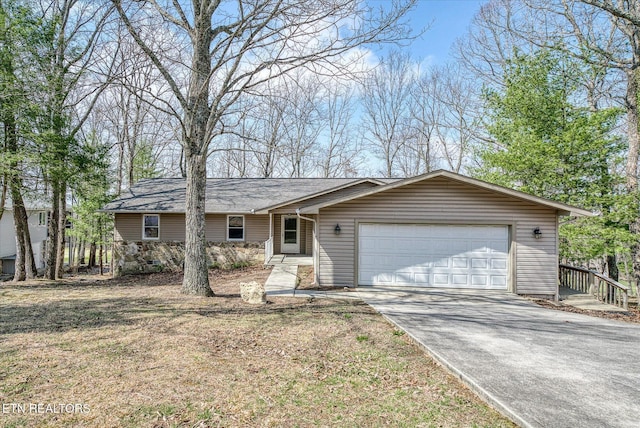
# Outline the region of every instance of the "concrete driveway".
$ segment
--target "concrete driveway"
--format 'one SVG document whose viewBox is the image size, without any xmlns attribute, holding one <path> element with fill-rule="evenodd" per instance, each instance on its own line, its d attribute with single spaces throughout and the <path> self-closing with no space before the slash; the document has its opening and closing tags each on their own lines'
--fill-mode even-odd
<svg viewBox="0 0 640 428">
<path fill-rule="evenodd" d="M 521 426 L 544 427 L 640 427 L 640 325 L 607 320 L 543 308 L 522 298 L 505 292 L 383 287 L 359 287 L 357 295 L 424 346 L 426 350 L 490 403 Z"/>
</svg>

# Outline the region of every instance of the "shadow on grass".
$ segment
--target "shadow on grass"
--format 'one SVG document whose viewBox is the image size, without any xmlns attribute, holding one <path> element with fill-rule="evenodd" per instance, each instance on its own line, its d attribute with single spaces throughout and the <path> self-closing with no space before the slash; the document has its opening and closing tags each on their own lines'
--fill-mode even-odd
<svg viewBox="0 0 640 428">
<path fill-rule="evenodd" d="M 117 278 L 105 277 L 101 279 L 86 278 L 82 276 L 65 277 L 64 279 L 55 281 L 40 279 L 29 282 L 12 282 L 12 281 L 0 283 L 0 291 L 5 290 L 82 290 L 128 287 L 143 286 L 147 287 L 174 286 L 179 287 L 182 281 L 182 273 L 177 273 L 169 274 L 165 273 L 149 274 L 142 273 L 140 274 L 133 274 Z"/>
<path fill-rule="evenodd" d="M 55 333 L 84 329 L 94 329 L 112 326 L 133 326 L 142 321 L 152 319 L 157 321 L 178 318 L 188 314 L 193 314 L 205 317 L 242 316 L 248 317 L 275 314 L 295 316 L 305 312 L 311 316 L 318 313 L 334 313 L 339 317 L 347 311 L 353 313 L 372 313 L 371 309 L 364 303 L 332 300 L 310 303 L 303 299 L 292 302 L 278 302 L 261 305 L 250 305 L 242 302 L 238 294 L 216 295 L 204 301 L 195 302 L 187 296 L 155 297 L 132 297 L 55 299 L 31 303 L 27 300 L 18 303 L 0 304 L 0 335 L 36 332 Z M 83 287 L 72 287 L 76 290 Z"/>
</svg>

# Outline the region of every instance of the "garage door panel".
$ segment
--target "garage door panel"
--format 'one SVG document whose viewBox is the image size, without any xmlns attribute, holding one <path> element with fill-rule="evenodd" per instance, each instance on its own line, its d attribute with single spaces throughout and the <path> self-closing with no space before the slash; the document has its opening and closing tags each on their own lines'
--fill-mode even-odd
<svg viewBox="0 0 640 428">
<path fill-rule="evenodd" d="M 433 284 L 437 286 L 444 286 L 448 285 L 449 281 L 449 275 L 447 274 L 433 274 L 433 278 L 434 278 Z"/>
<path fill-rule="evenodd" d="M 502 241 L 491 241 L 490 246 L 491 244 L 491 249 L 489 250 L 493 253 L 506 253 L 508 250 L 508 245 L 506 242 Z"/>
<path fill-rule="evenodd" d="M 454 257 L 451 259 L 452 263 L 452 267 L 455 268 L 467 268 L 468 266 L 469 260 L 466 258 Z"/>
<path fill-rule="evenodd" d="M 507 278 L 506 276 L 502 276 L 492 275 L 491 278 L 491 283 L 492 287 L 499 288 L 506 288 L 507 282 Z"/>
<path fill-rule="evenodd" d="M 427 274 L 421 273 L 417 273 L 414 278 L 415 282 L 419 285 L 429 285 L 430 283 L 430 274 L 426 273 Z"/>
<path fill-rule="evenodd" d="M 435 260 L 434 261 L 432 265 L 435 268 L 443 267 L 448 269 L 450 260 L 447 258 L 442 258 L 442 255 L 441 257 Z"/>
<path fill-rule="evenodd" d="M 412 256 L 407 256 L 406 261 L 408 266 L 417 268 L 421 267 L 427 269 L 429 268 L 430 262 L 428 254 L 425 258 L 421 258 L 420 256 L 414 255 Z"/>
<path fill-rule="evenodd" d="M 501 259 L 495 258 L 497 259 L 491 259 L 491 270 L 506 270 L 507 268 L 507 260 L 505 259 L 499 258 Z"/>
<path fill-rule="evenodd" d="M 486 275 L 472 275 L 471 280 L 472 285 L 474 286 L 481 287 L 485 287 L 488 283 L 488 279 Z"/>
<path fill-rule="evenodd" d="M 389 285 L 394 283 L 395 276 L 394 273 L 390 272 L 389 273 L 385 272 L 380 272 L 380 273 L 374 276 L 374 277 L 380 284 Z"/>
<path fill-rule="evenodd" d="M 423 286 L 492 289 L 506 289 L 508 273 L 508 228 L 504 226 L 415 225 L 407 224 L 361 224 L 359 228 L 359 249 L 358 280 L 360 285 L 418 285 Z"/>
<path fill-rule="evenodd" d="M 468 283 L 468 275 L 464 274 L 453 274 L 451 280 L 452 285 L 467 285 Z"/>
<path fill-rule="evenodd" d="M 485 269 L 489 266 L 489 261 L 485 258 L 472 258 L 471 261 L 471 267 L 474 269 Z"/>
</svg>

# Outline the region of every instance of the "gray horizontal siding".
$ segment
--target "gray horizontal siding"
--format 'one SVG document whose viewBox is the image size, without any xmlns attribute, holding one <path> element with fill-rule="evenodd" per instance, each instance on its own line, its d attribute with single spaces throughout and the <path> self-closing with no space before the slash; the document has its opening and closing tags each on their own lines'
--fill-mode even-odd
<svg viewBox="0 0 640 428">
<path fill-rule="evenodd" d="M 274 213 L 283 214 L 295 214 L 296 209 L 304 207 L 318 204 L 335 199 L 342 198 L 353 194 L 358 193 L 377 186 L 376 184 L 369 182 L 364 182 L 357 185 L 318 196 L 314 198 L 307 199 L 301 202 L 284 206 L 273 211 Z"/>
<path fill-rule="evenodd" d="M 207 214 L 205 217 L 206 225 L 205 232 L 206 240 L 213 242 L 221 242 L 226 241 L 226 219 L 227 219 L 226 215 L 220 214 Z"/>
<path fill-rule="evenodd" d="M 515 267 L 515 290 L 521 294 L 555 294 L 557 282 L 557 259 L 556 214 L 555 210 L 443 178 L 437 178 L 420 182 L 321 209 L 319 235 L 320 243 L 319 256 L 320 268 L 319 277 L 321 285 L 355 285 L 355 265 L 356 227 L 357 221 L 408 222 L 450 224 L 486 224 L 513 225 L 512 236 L 512 273 Z M 535 239 L 531 233 L 534 227 L 540 227 L 544 233 L 542 239 Z M 342 231 L 337 237 L 334 233 L 334 226 L 339 223 Z"/>
<path fill-rule="evenodd" d="M 115 231 L 114 236 L 116 241 L 138 241 L 142 239 L 142 213 L 135 214 L 115 214 Z M 160 241 L 185 241 L 185 214 L 160 214 Z M 244 215 L 245 221 L 245 242 L 265 242 L 269 236 L 269 215 Z M 207 241 L 216 242 L 224 242 L 227 238 L 227 216 L 222 214 L 207 214 L 205 218 L 206 223 L 205 234 Z"/>
<path fill-rule="evenodd" d="M 185 241 L 185 216 L 182 214 L 161 214 L 160 219 L 160 241 Z"/>
<path fill-rule="evenodd" d="M 313 222 L 307 221 L 303 221 L 305 224 L 305 241 L 304 254 L 311 255 L 313 254 L 313 230 L 314 226 Z"/>
<path fill-rule="evenodd" d="M 134 214 L 116 214 L 114 221 L 114 239 L 117 241 L 137 241 L 141 240 L 142 234 L 142 213 L 136 213 Z"/>
<path fill-rule="evenodd" d="M 245 242 L 265 242 L 269 237 L 269 215 L 258 215 L 244 214 L 245 230 Z M 206 214 L 206 229 L 205 233 L 208 241 L 217 242 L 222 242 L 227 240 L 227 215 L 221 214 Z"/>
<path fill-rule="evenodd" d="M 249 242 L 263 242 L 269 239 L 269 215 L 245 215 L 245 240 Z"/>
</svg>

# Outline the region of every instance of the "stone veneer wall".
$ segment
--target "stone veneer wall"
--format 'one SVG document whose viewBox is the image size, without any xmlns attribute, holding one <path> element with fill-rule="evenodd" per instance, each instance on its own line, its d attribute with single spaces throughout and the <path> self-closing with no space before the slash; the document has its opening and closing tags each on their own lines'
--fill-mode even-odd
<svg viewBox="0 0 640 428">
<path fill-rule="evenodd" d="M 113 254 L 114 276 L 121 276 L 127 274 L 165 271 L 182 272 L 184 259 L 184 242 L 124 241 L 118 241 L 113 243 Z M 243 264 L 255 265 L 264 263 L 264 242 L 207 242 L 207 248 L 208 262 L 209 266 L 227 269 Z"/>
</svg>

